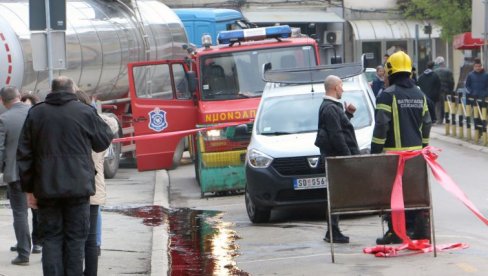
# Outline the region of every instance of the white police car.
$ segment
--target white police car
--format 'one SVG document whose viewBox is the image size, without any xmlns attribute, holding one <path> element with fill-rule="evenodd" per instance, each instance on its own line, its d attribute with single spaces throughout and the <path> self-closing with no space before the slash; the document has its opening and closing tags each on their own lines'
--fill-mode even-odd
<svg viewBox="0 0 488 276">
<path fill-rule="evenodd" d="M 289 83 L 267 83 L 258 109 L 246 158 L 246 172 L 247 182 L 245 194 L 245 200 L 247 212 L 250 220 L 255 223 L 266 222 L 270 219 L 271 210 L 276 207 L 310 204 L 322 204 L 326 202 L 325 166 L 319 157 L 320 153 L 318 148 L 314 145 L 318 124 L 318 111 L 324 96 L 324 87 L 323 83 L 324 75 L 310 74 L 311 78 L 316 78 L 316 83 L 302 83 L 307 82 L 308 74 L 298 73 L 295 79 L 299 84 L 293 84 L 293 76 L 278 76 L 277 80 L 286 79 Z M 343 79 L 344 92 L 341 100 L 355 105 L 357 109 L 351 121 L 355 128 L 359 147 L 363 153 L 369 153 L 370 146 L 374 125 L 374 112 L 375 98 L 368 84 L 364 74 L 361 69 L 358 75 Z M 341 76 L 341 69 L 327 71 L 331 74 Z"/>
</svg>

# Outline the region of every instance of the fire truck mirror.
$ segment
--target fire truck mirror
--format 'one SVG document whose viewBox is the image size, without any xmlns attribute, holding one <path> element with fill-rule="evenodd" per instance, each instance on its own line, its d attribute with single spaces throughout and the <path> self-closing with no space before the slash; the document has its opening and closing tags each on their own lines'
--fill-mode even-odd
<svg viewBox="0 0 488 276">
<path fill-rule="evenodd" d="M 196 75 L 194 71 L 189 71 L 191 72 L 187 72 L 186 75 L 188 81 L 189 87 L 189 89 L 192 94 L 196 92 L 197 82 Z"/>
<path fill-rule="evenodd" d="M 235 131 L 234 136 L 237 137 L 248 137 L 249 135 L 249 130 L 247 124 L 242 124 L 235 127 Z"/>
</svg>

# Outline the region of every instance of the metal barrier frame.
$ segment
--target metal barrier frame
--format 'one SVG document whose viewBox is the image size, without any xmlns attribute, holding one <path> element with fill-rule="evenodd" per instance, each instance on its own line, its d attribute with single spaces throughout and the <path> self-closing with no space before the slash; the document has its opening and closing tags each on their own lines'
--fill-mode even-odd
<svg viewBox="0 0 488 276">
<path fill-rule="evenodd" d="M 325 165 L 327 186 L 328 221 L 332 220 L 332 215 L 351 214 L 363 214 L 378 213 L 382 214 L 391 211 L 391 191 L 397 171 L 399 155 L 381 154 L 334 157 L 328 157 Z M 431 241 L 434 248 L 434 257 L 437 256 L 431 192 L 426 162 L 421 155 L 406 161 L 404 173 L 402 178 L 405 210 L 428 210 L 430 219 Z M 332 231 L 329 232 L 332 263 L 335 263 L 334 250 L 334 245 Z"/>
</svg>

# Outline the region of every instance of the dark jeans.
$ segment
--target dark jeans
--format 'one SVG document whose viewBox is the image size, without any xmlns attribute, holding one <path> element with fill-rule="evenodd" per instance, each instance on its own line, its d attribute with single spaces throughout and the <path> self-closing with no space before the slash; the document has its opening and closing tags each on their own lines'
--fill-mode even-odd
<svg viewBox="0 0 488 276">
<path fill-rule="evenodd" d="M 42 256 L 43 274 L 52 276 L 63 275 L 74 275 L 78 276 L 83 274 L 83 269 L 84 249 L 88 234 L 90 212 L 89 197 L 81 198 L 38 199 L 39 213 L 39 221 L 44 233 L 44 238 Z"/>
<path fill-rule="evenodd" d="M 99 205 L 90 205 L 90 228 L 87 240 L 85 244 L 85 268 L 84 275 L 91 276 L 97 276 L 98 261 L 97 238 L 97 225 Z"/>
<path fill-rule="evenodd" d="M 31 235 L 32 239 L 32 244 L 35 245 L 42 245 L 42 232 L 41 227 L 39 223 L 38 216 L 38 210 L 36 209 L 31 209 L 32 217 L 32 231 Z"/>
<path fill-rule="evenodd" d="M 30 254 L 31 246 L 31 239 L 29 231 L 28 216 L 28 208 L 26 194 L 22 191 L 21 187 L 20 182 L 14 182 L 8 183 L 8 188 L 10 204 L 12 210 L 13 216 L 13 225 L 17 242 L 17 249 L 18 255 L 24 258 L 29 258 Z"/>
</svg>

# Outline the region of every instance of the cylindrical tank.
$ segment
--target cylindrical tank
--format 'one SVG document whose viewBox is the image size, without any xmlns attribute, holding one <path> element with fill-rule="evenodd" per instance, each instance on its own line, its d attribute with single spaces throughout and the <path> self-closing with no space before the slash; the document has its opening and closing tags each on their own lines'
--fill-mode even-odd
<svg viewBox="0 0 488 276">
<path fill-rule="evenodd" d="M 65 75 L 73 78 L 80 88 L 102 100 L 116 99 L 127 96 L 128 89 L 127 62 L 176 58 L 183 59 L 187 53 L 182 49 L 182 45 L 188 43 L 183 25 L 175 13 L 164 4 L 156 0 L 140 0 L 132 1 L 134 6 L 130 7 L 120 1 L 86 0 L 67 0 L 66 7 L 67 27 L 66 34 L 67 70 L 54 71 L 54 75 Z M 41 94 L 48 90 L 48 71 L 33 71 L 32 48 L 36 45 L 31 45 L 29 26 L 29 0 L 0 0 L 0 87 L 7 85 L 12 85 Z"/>
</svg>

